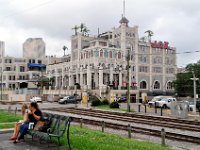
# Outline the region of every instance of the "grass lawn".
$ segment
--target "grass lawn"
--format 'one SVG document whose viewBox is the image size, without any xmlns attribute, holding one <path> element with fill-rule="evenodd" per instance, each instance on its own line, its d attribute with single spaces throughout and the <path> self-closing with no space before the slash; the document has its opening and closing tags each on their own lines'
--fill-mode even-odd
<svg viewBox="0 0 200 150">
<path fill-rule="evenodd" d="M 95 106 L 95 108 L 107 110 L 111 110 L 120 111 L 126 112 L 127 110 L 123 108 L 110 108 L 109 105 L 98 105 L 100 106 Z M 131 108 L 131 112 L 134 112 L 133 108 L 132 110 Z"/>
<path fill-rule="evenodd" d="M 73 150 L 170 150 L 170 148 L 168 147 L 162 147 L 161 145 L 148 142 L 140 141 L 132 139 L 128 139 L 128 138 L 117 135 L 115 135 L 107 133 L 103 133 L 100 131 L 98 131 L 90 129 L 85 128 L 81 128 L 77 126 L 71 126 L 70 129 L 70 139 Z M 65 137 L 61 139 L 62 144 L 63 143 L 66 143 L 66 137 Z"/>
<path fill-rule="evenodd" d="M 9 113 L 5 111 L 0 111 L 0 123 L 9 122 L 16 122 L 22 119 L 22 116 L 18 114 L 15 115 L 14 113 Z"/>
<path fill-rule="evenodd" d="M 14 113 L 8 113 L 10 112 L 0 110 L 0 129 L 11 128 L 15 127 L 14 126 L 14 123 L 11 122 L 16 122 L 22 119 L 22 116 L 18 114 L 15 115 Z"/>
</svg>

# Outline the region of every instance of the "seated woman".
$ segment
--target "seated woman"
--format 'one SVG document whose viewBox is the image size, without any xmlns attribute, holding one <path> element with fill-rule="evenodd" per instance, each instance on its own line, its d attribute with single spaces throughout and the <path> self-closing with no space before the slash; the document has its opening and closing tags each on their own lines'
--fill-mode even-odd
<svg viewBox="0 0 200 150">
<path fill-rule="evenodd" d="M 23 104 L 21 109 L 22 117 L 23 115 L 23 120 L 18 121 L 20 122 L 15 123 L 15 125 L 13 135 L 8 139 L 12 140 L 16 140 L 18 136 L 19 132 L 19 130 L 20 126 L 26 122 L 30 121 L 28 119 L 28 106 L 25 104 Z"/>
<path fill-rule="evenodd" d="M 30 111 L 29 116 L 28 114 L 29 120 L 29 122 L 25 123 L 20 126 L 20 134 L 17 140 L 14 141 L 14 143 L 17 143 L 19 140 L 24 139 L 24 135 L 25 135 L 28 129 L 30 121 L 31 122 L 33 122 L 35 127 L 36 123 L 37 125 L 37 121 L 41 119 L 42 115 L 42 113 L 38 106 L 38 104 L 34 102 L 32 102 L 29 107 Z"/>
</svg>

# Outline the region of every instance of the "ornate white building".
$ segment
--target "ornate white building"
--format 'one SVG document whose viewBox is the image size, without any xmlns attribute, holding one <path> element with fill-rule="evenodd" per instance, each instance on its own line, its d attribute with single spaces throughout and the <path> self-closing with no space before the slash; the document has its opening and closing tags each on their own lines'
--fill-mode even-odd
<svg viewBox="0 0 200 150">
<path fill-rule="evenodd" d="M 101 89 L 107 85 L 112 91 L 119 95 L 124 95 L 126 91 L 127 81 L 127 68 L 129 68 L 130 73 L 129 80 L 131 87 L 131 97 L 137 97 L 141 96 L 141 93 L 158 94 L 164 94 L 173 92 L 172 82 L 175 78 L 176 70 L 176 48 L 170 47 L 168 42 L 158 42 L 156 41 L 152 42 L 151 39 L 139 38 L 138 30 L 138 26 L 130 27 L 128 24 L 129 21 L 124 17 L 121 18 L 119 27 L 111 29 L 111 31 L 100 34 L 96 37 L 91 37 L 82 33 L 75 33 L 71 38 L 71 55 L 70 62 L 65 62 L 57 64 L 51 64 L 47 66 L 47 74 L 51 77 L 55 77 L 55 82 L 53 86 L 58 89 L 59 88 L 70 87 L 80 83 L 81 88 L 87 86 L 87 88 L 92 90 Z M 130 67 L 127 67 L 127 59 L 128 50 L 130 53 Z"/>
</svg>

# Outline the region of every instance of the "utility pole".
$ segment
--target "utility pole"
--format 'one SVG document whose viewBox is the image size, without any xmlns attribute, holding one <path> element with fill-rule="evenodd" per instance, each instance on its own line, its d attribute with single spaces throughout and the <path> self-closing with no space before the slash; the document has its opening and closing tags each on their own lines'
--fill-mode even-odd
<svg viewBox="0 0 200 150">
<path fill-rule="evenodd" d="M 3 91 L 3 71 L 1 71 L 1 100 L 4 100 L 2 99 Z"/>
<path fill-rule="evenodd" d="M 193 70 L 192 72 L 193 76 L 194 77 L 189 79 L 193 80 L 194 94 L 194 102 L 195 108 L 194 106 L 194 111 L 196 114 L 196 81 L 200 79 L 198 77 L 197 79 Z"/>
<path fill-rule="evenodd" d="M 130 51 L 128 48 L 127 61 L 127 112 L 130 112 L 130 90 L 129 77 L 130 71 L 129 73 L 130 63 Z"/>
</svg>

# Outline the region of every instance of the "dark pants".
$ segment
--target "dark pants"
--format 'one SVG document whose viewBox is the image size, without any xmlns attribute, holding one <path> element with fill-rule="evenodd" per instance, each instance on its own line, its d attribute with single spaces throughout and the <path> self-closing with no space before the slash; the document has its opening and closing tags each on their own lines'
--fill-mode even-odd
<svg viewBox="0 0 200 150">
<path fill-rule="evenodd" d="M 27 123 L 22 124 L 20 127 L 20 137 L 19 135 L 18 140 L 23 139 L 24 139 L 24 135 L 25 135 L 28 129 L 29 125 L 28 121 Z"/>
</svg>

